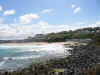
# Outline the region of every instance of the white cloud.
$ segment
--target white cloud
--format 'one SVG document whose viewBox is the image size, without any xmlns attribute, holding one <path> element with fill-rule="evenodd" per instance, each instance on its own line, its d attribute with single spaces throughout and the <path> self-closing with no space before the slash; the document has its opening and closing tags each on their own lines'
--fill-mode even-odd
<svg viewBox="0 0 100 75">
<path fill-rule="evenodd" d="M 38 24 L 44 29 L 48 27 L 48 23 L 44 21 L 41 21 L 36 24 Z"/>
<path fill-rule="evenodd" d="M 24 39 L 28 37 L 29 36 L 35 36 L 31 33 L 41 32 L 39 30 L 40 28 L 34 25 L 24 25 L 18 26 L 18 24 L 13 24 L 17 26 L 16 28 L 11 26 L 12 25 L 4 24 L 0 24 L 0 40 L 3 39 L 1 40 L 8 39 Z M 39 28 L 39 29 L 38 30 L 38 28 Z"/>
<path fill-rule="evenodd" d="M 72 8 L 75 8 L 78 7 L 74 4 L 72 4 Z"/>
<path fill-rule="evenodd" d="M 88 27 L 100 27 L 100 25 L 96 24 L 89 24 Z"/>
<path fill-rule="evenodd" d="M 80 6 L 75 5 L 77 4 L 72 4 L 72 9 L 74 10 L 73 13 L 75 14 L 79 13 L 81 9 Z"/>
<path fill-rule="evenodd" d="M 97 21 L 96 24 L 99 25 L 100 25 L 100 21 Z"/>
<path fill-rule="evenodd" d="M 64 31 L 73 30 L 81 28 L 94 27 L 100 26 L 96 24 L 81 25 L 81 22 L 80 25 L 72 24 L 74 25 L 60 24 L 55 24 L 57 25 L 53 24 L 47 24 L 49 23 L 44 21 L 40 21 L 34 24 L 16 24 L 18 23 L 14 24 L 9 24 L 11 25 L 5 24 L 0 24 L 0 39 L 24 39 L 30 36 L 34 36 L 34 34 L 46 33 L 57 32 Z"/>
<path fill-rule="evenodd" d="M 74 9 L 74 14 L 76 14 L 80 12 L 81 8 L 79 7 L 78 7 Z"/>
<path fill-rule="evenodd" d="M 41 14 L 51 13 L 53 10 L 54 9 L 45 9 L 41 11 Z"/>
<path fill-rule="evenodd" d="M 6 16 L 10 15 L 14 15 L 15 14 L 15 10 L 11 9 L 12 10 L 6 10 L 3 15 Z"/>
<path fill-rule="evenodd" d="M 34 19 L 36 19 L 40 17 L 36 14 L 32 13 L 28 14 L 23 15 L 25 16 L 20 16 L 19 18 L 21 23 L 27 23 L 25 24 L 30 23 L 32 23 L 30 22 Z"/>
<path fill-rule="evenodd" d="M 0 4 L 0 11 L 4 10 L 3 9 L 3 8 Z"/>
<path fill-rule="evenodd" d="M 27 24 L 28 25 L 20 24 L 22 25 L 16 24 L 10 24 L 12 25 L 4 24 L 0 24 L 0 32 L 1 36 L 0 34 L 0 39 L 17 39 L 15 38 L 19 39 L 23 39 L 28 37 L 29 36 L 34 36 L 34 34 L 39 34 L 44 32 L 45 33 L 56 32 L 64 30 L 66 30 L 69 28 L 65 28 L 69 26 L 65 25 L 57 25 L 59 26 L 48 24 L 47 22 L 43 21 L 39 21 L 38 23 L 29 25 Z"/>
<path fill-rule="evenodd" d="M 0 24 L 0 39 L 8 39 L 9 36 L 15 36 L 15 29 L 11 28 L 8 24 Z"/>
<path fill-rule="evenodd" d="M 87 23 L 83 22 L 77 22 L 76 25 L 85 25 Z"/>
</svg>

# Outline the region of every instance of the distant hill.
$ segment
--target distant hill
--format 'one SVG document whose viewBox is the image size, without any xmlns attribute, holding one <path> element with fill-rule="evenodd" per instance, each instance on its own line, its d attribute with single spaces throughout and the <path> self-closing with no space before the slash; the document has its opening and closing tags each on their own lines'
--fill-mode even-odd
<svg viewBox="0 0 100 75">
<path fill-rule="evenodd" d="M 100 39 L 96 39 L 99 37 L 100 33 L 100 27 L 96 27 L 94 28 L 87 28 L 79 29 L 72 31 L 73 30 L 67 31 L 63 31 L 55 33 L 51 33 L 47 34 L 43 35 L 45 34 L 37 34 L 33 37 L 28 37 L 27 39 L 19 40 L 0 40 L 0 43 L 9 43 L 16 42 L 20 43 L 27 42 L 62 42 L 66 40 L 67 39 L 83 39 L 90 38 L 95 40 L 95 41 Z"/>
<path fill-rule="evenodd" d="M 58 42 L 61 41 L 65 41 L 67 39 L 82 39 L 89 38 L 93 38 L 93 36 L 100 33 L 100 27 L 97 27 L 93 28 L 87 28 L 79 29 L 72 31 L 73 30 L 68 31 L 64 31 L 56 33 L 52 33 L 48 34 L 45 36 L 45 40 L 50 42 L 55 41 L 55 42 L 58 41 Z"/>
</svg>

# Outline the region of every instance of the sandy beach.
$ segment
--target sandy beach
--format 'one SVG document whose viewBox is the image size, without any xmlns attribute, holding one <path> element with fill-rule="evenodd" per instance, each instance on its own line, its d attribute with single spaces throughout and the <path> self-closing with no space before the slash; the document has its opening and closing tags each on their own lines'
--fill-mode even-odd
<svg viewBox="0 0 100 75">
<path fill-rule="evenodd" d="M 79 43 L 78 42 L 74 42 L 70 41 L 71 42 L 55 42 L 51 43 L 45 42 L 35 42 L 23 43 L 1 43 L 0 46 L 4 45 L 9 46 L 17 46 L 15 45 L 20 46 L 28 46 L 37 45 L 41 45 L 54 44 L 67 45 L 79 45 Z"/>
<path fill-rule="evenodd" d="M 26 46 L 39 45 L 45 45 L 49 43 L 43 42 L 30 42 L 28 43 L 1 43 L 0 46 L 4 45 L 11 46 L 17 46 L 15 45 L 20 46 Z"/>
</svg>

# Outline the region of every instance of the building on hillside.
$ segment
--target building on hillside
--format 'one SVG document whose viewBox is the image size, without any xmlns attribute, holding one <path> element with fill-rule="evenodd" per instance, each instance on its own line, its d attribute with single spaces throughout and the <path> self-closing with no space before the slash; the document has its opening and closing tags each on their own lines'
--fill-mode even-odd
<svg viewBox="0 0 100 75">
<path fill-rule="evenodd" d="M 45 39 L 45 35 L 43 34 L 38 34 L 34 37 L 35 41 L 43 41 Z"/>
<path fill-rule="evenodd" d="M 92 41 L 92 39 L 88 38 L 86 39 L 66 39 L 67 42 L 73 42 L 71 41 L 78 42 L 84 42 L 88 43 Z"/>
</svg>

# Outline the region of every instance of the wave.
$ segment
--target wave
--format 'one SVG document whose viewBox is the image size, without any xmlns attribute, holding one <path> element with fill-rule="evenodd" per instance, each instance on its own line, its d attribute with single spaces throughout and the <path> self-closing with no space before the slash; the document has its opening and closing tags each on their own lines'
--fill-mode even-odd
<svg viewBox="0 0 100 75">
<path fill-rule="evenodd" d="M 6 50 L 7 49 L 11 50 L 11 49 L 16 52 L 26 52 L 31 51 L 29 52 L 34 51 L 44 51 L 54 53 L 52 52 L 57 53 L 55 52 L 60 53 L 64 52 L 65 48 L 63 45 L 55 44 L 47 44 L 45 45 L 40 45 L 26 46 L 6 46 L 4 45 L 0 46 L 0 49 L 4 48 Z M 19 50 L 16 50 L 17 49 Z"/>
<path fill-rule="evenodd" d="M 45 51 L 51 53 L 63 53 L 65 49 L 66 48 L 62 45 L 56 44 L 47 44 L 49 45 L 41 46 L 40 51 Z"/>
<path fill-rule="evenodd" d="M 0 64 L 1 67 L 4 63 L 5 64 L 6 61 L 1 61 Z"/>
<path fill-rule="evenodd" d="M 5 57 L 2 59 L 7 60 L 20 60 L 31 59 L 40 57 L 40 55 L 35 55 L 37 56 L 33 55 L 31 56 L 27 56 L 15 57 Z"/>
<path fill-rule="evenodd" d="M 12 50 L 14 52 L 19 52 L 17 53 L 24 52 L 35 52 L 33 51 L 44 53 L 42 52 L 46 53 L 45 52 L 49 54 L 64 54 L 65 52 L 66 51 L 72 48 L 65 48 L 65 46 L 60 44 L 47 44 L 45 45 L 40 45 L 26 46 L 0 46 L 0 49 L 3 48 L 6 50 L 5 48 L 7 48 L 7 50 L 11 51 Z M 9 48 L 11 49 L 8 49 Z M 67 54 L 68 54 L 68 53 L 67 52 Z"/>
<path fill-rule="evenodd" d="M 16 67 L 16 65 L 24 64 L 28 62 L 32 62 L 32 59 L 37 61 L 37 59 L 42 60 L 54 57 L 58 56 L 56 57 L 60 57 L 64 56 L 65 52 L 66 51 L 67 51 L 67 55 L 69 55 L 69 52 L 67 50 L 71 49 L 70 50 L 72 49 L 68 47 L 67 49 L 64 45 L 58 44 L 46 44 L 44 45 L 35 45 L 31 46 L 33 45 L 29 46 L 6 46 L 4 45 L 0 46 L 0 50 L 2 50 L 1 53 L 1 54 L 4 53 L 3 56 L 0 57 L 3 59 L 0 63 L 0 68 L 4 67 L 5 68 L 10 66 L 10 68 L 13 67 L 14 63 Z M 6 55 L 7 54 L 9 55 Z M 13 61 L 15 62 L 12 62 Z"/>
</svg>

